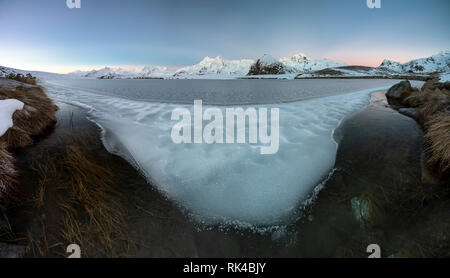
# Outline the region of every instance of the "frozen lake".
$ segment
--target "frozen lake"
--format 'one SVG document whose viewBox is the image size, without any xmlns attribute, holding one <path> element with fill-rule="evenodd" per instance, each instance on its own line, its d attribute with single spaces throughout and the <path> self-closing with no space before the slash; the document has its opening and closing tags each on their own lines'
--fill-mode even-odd
<svg viewBox="0 0 450 278">
<path fill-rule="evenodd" d="M 386 89 L 399 81 L 395 80 L 322 80 L 67 80 L 49 81 L 44 84 L 52 97 L 59 101 L 66 102 L 88 109 L 90 119 L 102 127 L 104 134 L 104 144 L 110 152 L 121 155 L 142 172 L 162 193 L 185 209 L 200 222 L 207 224 L 220 224 L 259 228 L 283 224 L 295 218 L 299 207 L 313 197 L 314 189 L 322 182 L 334 165 L 337 147 L 332 134 L 343 119 L 366 106 L 373 91 Z M 201 99 L 204 104 L 220 104 L 219 109 L 238 105 L 245 109 L 251 104 L 257 108 L 279 108 L 279 148 L 277 154 L 261 155 L 257 144 L 175 144 L 171 139 L 171 131 L 175 121 L 171 120 L 172 110 L 182 107 L 191 111 L 194 99 Z"/>
<path fill-rule="evenodd" d="M 114 79 L 110 80 L 92 79 L 66 79 L 62 80 L 49 81 L 53 84 L 102 95 L 119 97 L 135 100 L 155 102 L 192 104 L 195 99 L 202 99 L 204 104 L 226 105 L 239 104 L 268 104 L 297 101 L 311 98 L 328 96 L 347 93 L 372 88 L 391 86 L 399 81 L 384 79 L 353 79 L 341 80 L 337 79 L 305 80 L 191 80 L 162 80 L 140 79 Z"/>
</svg>

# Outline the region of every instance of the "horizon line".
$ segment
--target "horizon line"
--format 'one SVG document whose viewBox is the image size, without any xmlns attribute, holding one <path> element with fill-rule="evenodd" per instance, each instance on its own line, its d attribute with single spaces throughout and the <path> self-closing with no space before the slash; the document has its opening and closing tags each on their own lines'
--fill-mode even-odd
<svg viewBox="0 0 450 278">
<path fill-rule="evenodd" d="M 56 65 L 34 65 L 30 66 L 5 64 L 0 63 L 0 66 L 26 71 L 31 71 L 52 73 L 59 74 L 67 74 L 79 71 L 87 72 L 107 68 L 111 68 L 116 69 L 121 68 L 126 70 L 134 68 L 150 66 L 158 67 L 165 67 L 171 71 L 176 71 L 182 68 L 196 65 L 208 57 L 213 59 L 219 57 L 226 61 L 237 60 L 243 60 L 248 59 L 256 61 L 257 59 L 248 58 L 232 59 L 227 59 L 220 55 L 206 55 L 201 60 L 194 64 L 179 66 L 168 66 L 159 64 L 114 64 L 92 65 L 83 65 L 79 66 L 73 65 L 62 66 Z M 442 50 L 429 56 L 420 57 L 396 60 L 396 59 L 383 58 L 382 61 L 375 63 L 377 64 L 364 62 L 362 63 L 355 63 L 344 61 L 352 58 L 345 59 L 323 58 L 313 58 L 310 56 L 306 55 L 302 52 L 297 52 L 296 54 L 275 58 L 277 60 L 284 58 L 289 58 L 301 54 L 313 60 L 328 60 L 345 63 L 349 66 L 365 66 L 374 68 L 379 66 L 384 60 L 388 60 L 401 63 L 402 64 L 414 60 L 429 57 L 444 52 L 449 52 L 450 50 Z M 263 54 L 268 55 L 273 56 L 269 54 Z"/>
</svg>

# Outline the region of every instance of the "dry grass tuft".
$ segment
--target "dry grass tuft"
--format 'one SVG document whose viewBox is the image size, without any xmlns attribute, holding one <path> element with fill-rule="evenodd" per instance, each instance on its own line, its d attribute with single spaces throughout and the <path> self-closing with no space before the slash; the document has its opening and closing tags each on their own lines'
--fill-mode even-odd
<svg viewBox="0 0 450 278">
<path fill-rule="evenodd" d="M 0 143 L 0 210 L 4 210 L 6 208 L 2 204 L 6 203 L 5 199 L 10 196 L 11 191 L 13 187 L 11 186 L 16 182 L 15 178 L 17 175 L 17 171 L 14 166 L 14 162 L 15 160 L 13 156 L 6 150 L 6 144 L 1 142 Z"/>
<path fill-rule="evenodd" d="M 23 148 L 33 143 L 32 137 L 41 134 L 46 128 L 55 124 L 56 120 L 55 112 L 57 108 L 53 102 L 40 87 L 23 87 L 19 86 L 15 90 L 11 90 L 1 87 L 0 88 L 0 99 L 17 99 L 23 102 L 25 105 L 23 110 L 16 111 L 13 116 L 13 120 L 14 126 L 7 131 L 0 139 L 0 140 L 5 141 L 10 148 Z"/>
<path fill-rule="evenodd" d="M 426 128 L 427 124 L 425 124 L 435 116 L 439 114 L 450 114 L 450 96 L 446 94 L 447 92 L 442 91 L 438 89 L 429 93 L 428 94 L 428 100 L 422 105 L 420 107 L 417 114 L 417 118 L 418 122 Z"/>
<path fill-rule="evenodd" d="M 8 150 L 26 147 L 33 143 L 33 137 L 42 134 L 46 128 L 55 124 L 56 120 L 55 112 L 57 108 L 53 102 L 40 87 L 27 87 L 19 86 L 14 91 L 0 86 L 0 100 L 5 99 L 17 99 L 21 101 L 25 104 L 23 110 L 17 111 L 13 114 L 13 127 L 7 130 L 5 134 L 0 137 L 0 208 L 5 207 L 7 203 L 6 200 L 12 196 L 8 193 L 13 191 L 14 178 L 18 175 L 13 165 L 14 161 L 13 157 L 9 154 Z"/>
<path fill-rule="evenodd" d="M 426 127 L 425 138 L 427 147 L 426 151 L 430 154 L 430 159 L 429 157 L 428 163 L 432 165 L 436 165 L 439 170 L 440 168 L 441 174 L 448 173 L 450 170 L 450 115 L 439 115 L 434 117 L 426 123 Z"/>
<path fill-rule="evenodd" d="M 125 198 L 114 181 L 114 175 L 109 168 L 104 166 L 104 162 L 94 156 L 89 143 L 85 138 L 79 137 L 67 137 L 68 143 L 61 155 L 50 157 L 45 162 L 36 164 L 34 168 L 39 176 L 39 187 L 36 194 L 36 207 L 42 208 L 48 211 L 57 211 L 51 223 L 60 223 L 54 233 L 56 237 L 54 242 L 48 244 L 55 247 L 64 246 L 74 243 L 81 245 L 82 257 L 117 257 L 122 255 L 116 250 L 122 250 L 116 246 L 127 241 L 127 237 L 124 233 L 125 217 L 126 211 L 123 203 Z M 31 246 L 39 250 L 48 250 L 46 246 Z M 40 254 L 46 256 L 50 254 Z"/>
<path fill-rule="evenodd" d="M 441 178 L 445 178 L 450 172 L 450 93 L 450 82 L 443 83 L 439 82 L 437 78 L 429 79 L 422 87 L 421 90 L 415 89 L 404 92 L 401 97 L 402 103 L 407 106 L 417 108 L 417 112 L 415 118 L 419 124 L 423 127 L 425 135 L 425 146 L 424 150 L 426 155 L 427 166 L 435 170 Z"/>
<path fill-rule="evenodd" d="M 411 107 L 418 107 L 422 105 L 428 101 L 429 97 L 430 96 L 422 91 L 420 91 L 416 88 L 412 88 L 412 90 L 410 90 L 404 93 L 405 95 L 404 97 L 402 94 L 402 102 L 406 105 L 407 105 Z"/>
</svg>

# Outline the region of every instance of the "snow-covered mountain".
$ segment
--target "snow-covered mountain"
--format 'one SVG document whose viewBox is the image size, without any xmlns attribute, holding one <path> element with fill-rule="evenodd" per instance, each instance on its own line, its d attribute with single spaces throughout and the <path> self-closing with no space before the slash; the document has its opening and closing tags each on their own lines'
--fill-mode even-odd
<svg viewBox="0 0 450 278">
<path fill-rule="evenodd" d="M 421 75 L 427 75 L 434 72 L 444 73 L 450 73 L 450 51 L 443 51 L 435 55 L 425 58 L 416 59 L 403 64 L 394 61 L 384 60 L 379 67 L 373 68 L 354 66 L 348 66 L 344 63 L 326 59 L 314 60 L 300 53 L 289 57 L 285 57 L 278 60 L 269 55 L 265 55 L 256 61 L 251 59 L 231 60 L 226 60 L 218 56 L 214 58 L 206 57 L 199 63 L 191 66 L 184 67 L 176 71 L 163 66 L 147 66 L 105 67 L 97 70 L 85 71 L 78 71 L 67 74 L 59 74 L 35 71 L 28 71 L 4 67 L 0 67 L 0 77 L 5 77 L 11 73 L 22 74 L 30 73 L 40 79 L 71 78 L 89 78 L 93 79 L 102 78 L 110 79 L 115 78 L 183 78 L 202 79 L 206 78 L 217 79 L 231 79 L 253 75 L 266 75 L 261 78 L 271 75 L 287 74 L 294 76 L 299 73 L 303 77 L 326 76 L 331 75 L 336 76 L 367 76 L 406 75 L 410 74 Z"/>
<path fill-rule="evenodd" d="M 55 79 L 64 78 L 65 76 L 64 74 L 60 74 L 47 72 L 39 71 L 31 71 L 18 69 L 0 66 L 0 77 L 4 77 L 3 78 L 7 77 L 11 73 L 16 75 L 19 74 L 25 75 L 30 74 L 35 77 L 39 79 Z"/>
<path fill-rule="evenodd" d="M 378 68 L 388 69 L 400 73 L 421 73 L 444 72 L 450 72 L 450 51 L 441 51 L 439 53 L 426 58 L 422 58 L 413 60 L 406 63 L 402 64 L 398 62 L 388 60 L 384 60 Z"/>
<path fill-rule="evenodd" d="M 3 78 L 8 76 L 9 74 L 14 73 L 12 74 L 17 74 L 18 72 L 14 69 L 1 66 L 0 67 L 0 77 L 4 77 Z"/>
<path fill-rule="evenodd" d="M 284 57 L 280 59 L 283 64 L 291 68 L 298 73 L 306 73 L 324 69 L 327 68 L 334 67 L 347 66 L 346 63 L 334 61 L 326 59 L 321 59 L 317 60 L 311 59 L 303 54 L 299 53 L 290 57 Z"/>
<path fill-rule="evenodd" d="M 67 74 L 71 77 L 88 78 L 94 79 L 99 78 L 104 79 L 127 78 L 162 78 L 169 77 L 173 75 L 174 71 L 170 70 L 166 67 L 160 66 L 138 66 L 134 67 L 129 67 L 125 69 L 120 67 L 105 67 L 101 69 L 97 70 L 85 71 L 78 71 Z"/>
<path fill-rule="evenodd" d="M 215 74 L 219 75 L 223 75 L 242 76 L 247 74 L 250 68 L 254 61 L 250 59 L 232 60 L 225 60 L 219 56 L 214 58 L 206 57 L 199 63 L 192 66 L 184 67 L 176 71 L 174 75 L 176 77 L 198 76 Z"/>
<path fill-rule="evenodd" d="M 252 75 L 281 74 L 292 73 L 294 70 L 290 67 L 275 59 L 272 56 L 265 54 L 255 62 L 251 65 L 249 72 L 248 70 L 248 75 Z"/>
</svg>

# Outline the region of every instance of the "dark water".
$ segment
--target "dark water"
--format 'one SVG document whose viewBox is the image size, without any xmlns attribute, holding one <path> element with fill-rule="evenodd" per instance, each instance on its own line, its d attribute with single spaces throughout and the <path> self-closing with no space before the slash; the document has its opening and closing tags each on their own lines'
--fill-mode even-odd
<svg viewBox="0 0 450 278">
<path fill-rule="evenodd" d="M 115 79 L 111 80 L 87 79 L 67 79 L 63 80 L 49 81 L 44 85 L 52 91 L 52 84 L 60 86 L 55 90 L 59 90 L 61 86 L 103 95 L 127 98 L 142 101 L 192 104 L 195 99 L 202 99 L 204 104 L 228 105 L 237 104 L 264 104 L 296 101 L 310 98 L 334 95 L 367 89 L 394 85 L 398 80 L 379 79 L 355 80 L 348 79 L 344 80 L 333 79 L 307 80 L 163 80 Z"/>
</svg>

